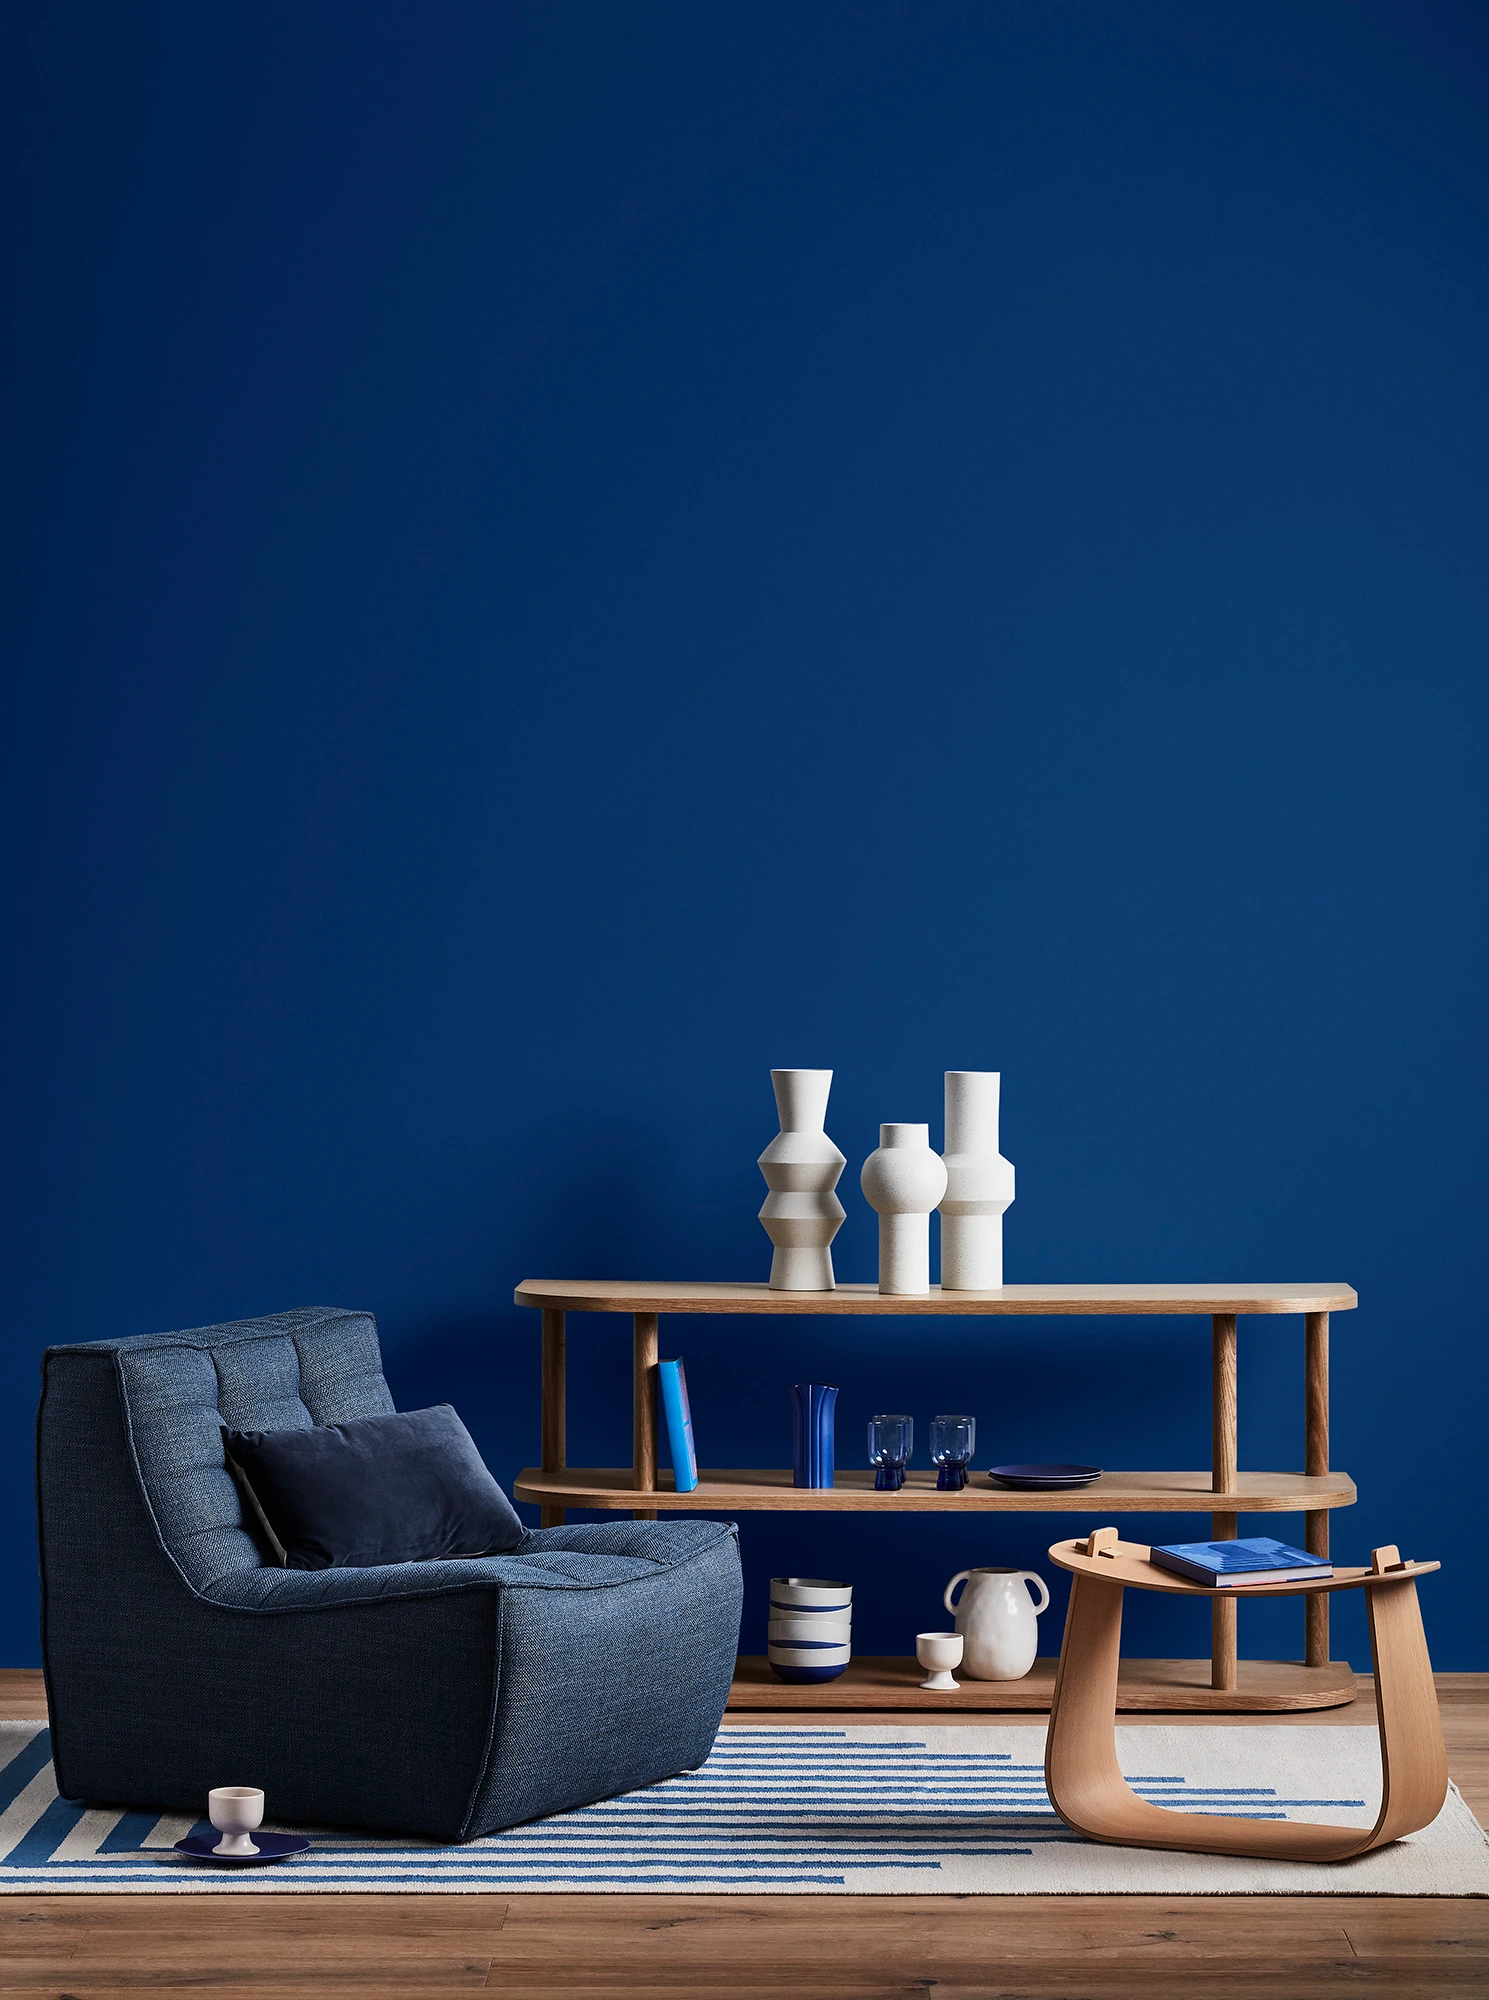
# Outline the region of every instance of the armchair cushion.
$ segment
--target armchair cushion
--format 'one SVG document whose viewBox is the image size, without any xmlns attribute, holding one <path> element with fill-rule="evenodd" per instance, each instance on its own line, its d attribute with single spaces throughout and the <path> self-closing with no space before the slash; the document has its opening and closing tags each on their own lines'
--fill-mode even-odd
<svg viewBox="0 0 1489 2000">
<path fill-rule="evenodd" d="M 519 1548 L 507 1554 L 473 1559 L 432 1560 L 413 1568 L 405 1564 L 308 1572 L 268 1567 L 229 1574 L 209 1589 L 208 1600 L 221 1608 L 242 1611 L 289 1613 L 424 1598 L 491 1587 L 567 1592 L 590 1592 L 631 1583 L 689 1564 L 732 1538 L 734 1530 L 725 1523 L 688 1518 L 654 1523 L 609 1522 L 529 1532 Z"/>
<path fill-rule="evenodd" d="M 453 1408 L 447 1404 L 420 1411 L 380 1414 L 327 1425 L 223 1433 L 227 1458 L 246 1486 L 287 1568 L 298 1570 L 369 1567 L 501 1554 L 519 1545 L 526 1531 Z"/>
</svg>

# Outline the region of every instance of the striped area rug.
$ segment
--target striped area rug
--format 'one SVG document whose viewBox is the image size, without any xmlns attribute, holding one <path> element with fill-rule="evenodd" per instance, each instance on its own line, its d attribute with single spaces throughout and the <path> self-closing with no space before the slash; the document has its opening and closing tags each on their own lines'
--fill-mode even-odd
<svg viewBox="0 0 1489 2000">
<path fill-rule="evenodd" d="M 726 1727 L 703 1768 L 636 1793 L 458 1846 L 312 1830 L 312 1849 L 276 1866 L 241 1870 L 190 1863 L 172 1845 L 208 1822 L 146 1812 L 87 1809 L 57 1797 L 44 1724 L 0 1723 L 0 1890 L 19 1892 L 274 1894 L 313 1892 L 494 1892 L 974 1894 L 1311 1892 L 1460 1895 L 1489 1893 L 1489 1843 L 1455 1791 L 1435 1826 L 1375 1855 L 1337 1866 L 1257 1862 L 1098 1846 L 1071 1833 L 1051 1810 L 1043 1785 L 1043 1726 Z M 1380 1791 L 1375 1731 L 1371 1727 L 1119 1729 L 1122 1766 L 1141 1797 L 1190 1810 L 1371 1825 Z"/>
</svg>

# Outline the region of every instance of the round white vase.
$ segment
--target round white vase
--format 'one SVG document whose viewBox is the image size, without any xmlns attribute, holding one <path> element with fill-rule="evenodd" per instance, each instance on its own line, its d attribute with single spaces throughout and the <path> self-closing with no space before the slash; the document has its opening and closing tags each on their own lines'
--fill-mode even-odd
<svg viewBox="0 0 1489 2000">
<path fill-rule="evenodd" d="M 769 1287 L 785 1291 L 830 1291 L 836 1288 L 830 1246 L 846 1215 L 835 1189 L 847 1159 L 824 1131 L 832 1070 L 771 1070 L 781 1130 L 759 1158 L 758 1164 L 770 1190 L 758 1216 L 774 1247 Z"/>
<path fill-rule="evenodd" d="M 1015 1195 L 1015 1169 L 998 1151 L 1000 1072 L 946 1072 L 945 1077 L 945 1142 L 946 1192 L 941 1204 L 941 1283 L 943 1291 L 995 1290 L 1003 1286 L 1002 1217 Z"/>
<path fill-rule="evenodd" d="M 865 1161 L 860 1177 L 863 1194 L 879 1214 L 879 1291 L 884 1294 L 919 1295 L 929 1294 L 929 1216 L 946 1191 L 946 1167 L 929 1147 L 929 1127 L 925 1124 L 881 1124 L 879 1148 Z"/>
<path fill-rule="evenodd" d="M 1036 1573 L 998 1568 L 980 1568 L 957 1573 L 948 1584 L 942 1598 L 947 1610 L 954 1613 L 956 1629 L 964 1639 L 963 1669 L 970 1678 L 993 1681 L 1021 1679 L 1031 1670 L 1038 1653 L 1037 1617 L 1051 1602 L 1046 1585 Z M 1031 1601 L 1025 1584 L 1032 1584 L 1039 1594 L 1037 1602 Z M 953 1601 L 958 1584 L 966 1584 L 959 1601 Z"/>
</svg>

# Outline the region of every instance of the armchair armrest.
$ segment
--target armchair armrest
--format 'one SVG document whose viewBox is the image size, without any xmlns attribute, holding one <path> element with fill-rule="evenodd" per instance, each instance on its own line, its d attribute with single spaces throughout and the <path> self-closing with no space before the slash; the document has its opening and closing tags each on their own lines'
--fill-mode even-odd
<svg viewBox="0 0 1489 2000">
<path fill-rule="evenodd" d="M 518 1558 L 530 1559 L 561 1552 L 640 1558 L 666 1568 L 690 1560 L 722 1536 L 736 1533 L 733 1524 L 705 1518 L 685 1517 L 656 1521 L 616 1521 L 588 1523 L 531 1531 L 515 1553 Z"/>
</svg>

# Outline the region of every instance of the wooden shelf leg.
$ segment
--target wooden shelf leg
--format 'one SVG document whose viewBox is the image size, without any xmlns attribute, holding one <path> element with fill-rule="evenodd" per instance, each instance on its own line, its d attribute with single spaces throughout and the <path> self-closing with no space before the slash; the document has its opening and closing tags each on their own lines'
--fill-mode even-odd
<svg viewBox="0 0 1489 2000">
<path fill-rule="evenodd" d="M 542 1313 L 541 1467 L 546 1474 L 566 1470 L 566 1316 L 565 1311 L 545 1308 Z M 540 1508 L 540 1526 L 546 1528 L 564 1525 L 565 1508 L 545 1505 Z"/>
<path fill-rule="evenodd" d="M 1316 1476 L 1329 1472 L 1329 1313 L 1306 1315 L 1305 1382 L 1305 1473 Z M 1305 1597 L 1305 1663 L 1311 1667 L 1329 1665 L 1330 1652 L 1330 1602 L 1328 1592 L 1312 1592 Z M 1330 1551 L 1330 1514 L 1323 1509 L 1305 1513 L 1305 1547 L 1308 1552 L 1327 1558 Z"/>
<path fill-rule="evenodd" d="M 659 1347 L 658 1314 L 637 1312 L 633 1316 L 633 1486 L 638 1492 L 655 1493 L 657 1484 L 657 1370 Z M 656 1510 L 634 1510 L 633 1519 L 656 1520 Z"/>
<path fill-rule="evenodd" d="M 1235 1491 L 1238 1467 L 1237 1415 L 1237 1332 L 1235 1315 L 1212 1315 L 1212 1491 Z M 1235 1598 L 1227 1597 L 1211 1604 L 1211 1689 L 1229 1691 L 1237 1686 L 1237 1623 Z M 1235 1539 L 1239 1527 L 1236 1513 L 1216 1513 L 1211 1516 L 1212 1540 Z"/>
</svg>

